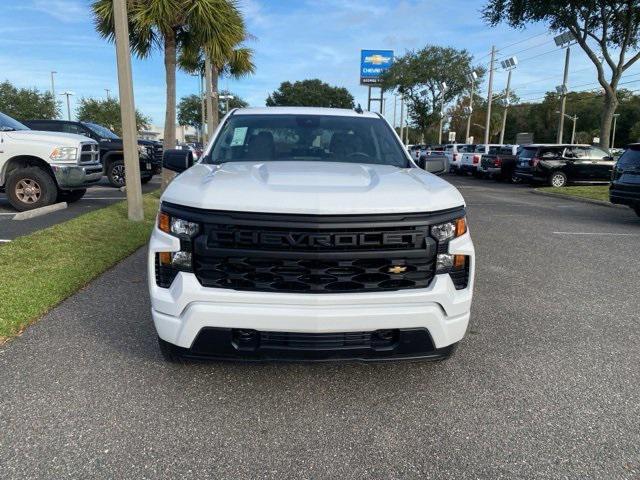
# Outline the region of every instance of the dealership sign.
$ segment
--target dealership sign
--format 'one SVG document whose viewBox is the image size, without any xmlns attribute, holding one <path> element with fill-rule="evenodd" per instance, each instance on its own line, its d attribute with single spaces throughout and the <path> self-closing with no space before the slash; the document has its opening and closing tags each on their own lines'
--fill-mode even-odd
<svg viewBox="0 0 640 480">
<path fill-rule="evenodd" d="M 360 75 L 360 83 L 364 85 L 375 85 L 380 83 L 382 74 L 391 67 L 393 63 L 394 55 L 392 50 L 361 50 Z"/>
</svg>

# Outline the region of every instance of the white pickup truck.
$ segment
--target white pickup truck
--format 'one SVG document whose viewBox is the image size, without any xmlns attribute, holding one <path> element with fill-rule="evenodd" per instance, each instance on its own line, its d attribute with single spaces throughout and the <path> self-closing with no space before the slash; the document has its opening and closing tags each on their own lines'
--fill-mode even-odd
<svg viewBox="0 0 640 480">
<path fill-rule="evenodd" d="M 444 153 L 447 158 L 449 167 L 449 172 L 460 173 L 461 158 L 465 152 L 470 152 L 474 151 L 475 145 L 471 144 L 448 144 L 444 146 Z"/>
<path fill-rule="evenodd" d="M 6 193 L 10 203 L 18 211 L 30 210 L 60 201 L 73 202 L 82 198 L 88 186 L 99 181 L 102 176 L 102 167 L 99 156 L 99 147 L 97 142 L 84 136 L 57 132 L 34 131 L 5 114 L 0 113 L 0 191 Z"/>
<path fill-rule="evenodd" d="M 148 277 L 152 316 L 159 338 L 160 351 L 169 362 L 189 358 L 265 360 L 344 360 L 441 359 L 450 355 L 468 327 L 473 286 L 474 250 L 465 219 L 466 211 L 463 196 L 448 182 L 418 168 L 391 127 L 379 114 L 338 109 L 279 107 L 232 110 L 223 120 L 198 163 L 192 166 L 192 152 L 172 149 L 164 152 L 164 168 L 180 173 L 165 190 L 148 249 Z"/>
<path fill-rule="evenodd" d="M 482 159 L 482 156 L 486 154 L 497 154 L 504 145 L 498 144 L 491 144 L 487 145 L 483 144 L 478 144 L 472 149 L 462 154 L 460 159 L 459 172 L 462 173 L 470 173 L 475 176 L 478 174 Z"/>
</svg>

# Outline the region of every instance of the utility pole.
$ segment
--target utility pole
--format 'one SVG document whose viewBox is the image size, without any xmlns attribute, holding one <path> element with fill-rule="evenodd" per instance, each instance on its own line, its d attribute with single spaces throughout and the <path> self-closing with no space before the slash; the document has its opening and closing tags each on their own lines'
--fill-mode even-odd
<svg viewBox="0 0 640 480">
<path fill-rule="evenodd" d="M 205 78 L 206 86 L 205 90 L 206 104 L 207 130 L 207 143 L 213 134 L 214 127 L 213 110 L 213 103 L 212 80 L 212 67 L 209 55 L 205 53 Z"/>
<path fill-rule="evenodd" d="M 490 139 L 490 124 L 492 103 L 493 91 L 493 80 L 495 57 L 496 50 L 495 46 L 492 46 L 491 55 L 489 77 L 486 118 L 485 125 L 484 140 L 485 148 L 485 152 L 487 152 Z"/>
<path fill-rule="evenodd" d="M 396 118 L 397 100 L 397 94 L 394 94 L 394 99 L 393 118 L 393 126 L 395 132 L 396 124 Z"/>
<path fill-rule="evenodd" d="M 405 97 L 401 96 L 400 109 L 400 138 L 404 145 L 404 118 L 403 120 L 404 114 L 404 98 Z"/>
<path fill-rule="evenodd" d="M 107 88 L 105 88 L 106 96 L 107 100 L 111 99 L 110 98 L 110 92 L 111 90 Z"/>
<path fill-rule="evenodd" d="M 59 95 L 67 97 L 66 98 L 67 110 L 68 115 L 68 119 L 69 121 L 71 120 L 70 107 L 70 96 L 73 96 L 74 94 L 75 93 L 68 91 L 66 91 L 62 93 Z"/>
<path fill-rule="evenodd" d="M 619 113 L 613 115 L 613 122 L 612 137 L 611 146 L 610 150 L 611 150 L 615 148 L 615 139 L 616 131 L 617 119 L 620 115 Z"/>
<path fill-rule="evenodd" d="M 129 35 L 126 0 L 113 0 L 118 81 L 121 110 L 122 131 L 126 182 L 126 192 L 128 207 L 128 219 L 134 221 L 144 221 L 144 215 L 137 142 L 137 136 L 130 53 L 129 42 Z"/>
<path fill-rule="evenodd" d="M 444 106 L 445 94 L 448 88 L 445 82 L 441 82 L 441 89 L 440 91 L 441 103 L 440 120 L 438 136 L 438 144 L 442 144 L 442 135 L 444 120 Z"/>
<path fill-rule="evenodd" d="M 57 74 L 57 71 L 52 71 L 50 72 L 51 76 L 51 94 L 55 102 L 55 88 L 54 79 L 54 75 Z"/>
<path fill-rule="evenodd" d="M 501 131 L 500 137 L 499 144 L 504 144 L 504 140 L 506 125 L 507 116 L 510 99 L 509 99 L 511 79 L 513 70 L 517 65 L 517 57 L 511 57 L 502 61 L 501 64 L 502 68 L 508 70 L 508 75 L 506 88 L 505 95 L 505 106 L 503 114 L 502 126 Z"/>
<path fill-rule="evenodd" d="M 578 118 L 577 115 L 573 114 L 575 115 L 572 117 L 571 117 L 573 121 L 572 131 L 571 140 L 571 144 L 575 144 L 575 140 L 576 124 Z"/>
<path fill-rule="evenodd" d="M 465 143 L 469 142 L 471 122 L 472 120 L 473 104 L 475 81 L 477 78 L 477 74 L 474 70 L 468 75 L 468 79 L 470 82 L 470 90 L 469 105 L 467 111 L 468 116 L 466 130 Z"/>
</svg>

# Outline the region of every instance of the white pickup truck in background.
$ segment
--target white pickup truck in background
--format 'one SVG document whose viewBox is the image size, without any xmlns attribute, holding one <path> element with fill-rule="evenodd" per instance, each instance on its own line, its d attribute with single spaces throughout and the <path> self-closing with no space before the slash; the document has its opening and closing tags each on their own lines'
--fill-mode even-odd
<svg viewBox="0 0 640 480">
<path fill-rule="evenodd" d="M 497 154 L 504 145 L 498 144 L 491 144 L 487 145 L 483 144 L 474 145 L 474 148 L 462 154 L 460 159 L 459 170 L 460 174 L 471 173 L 474 177 L 478 174 L 482 159 L 482 156 L 486 154 Z"/>
<path fill-rule="evenodd" d="M 467 152 L 473 152 L 475 148 L 475 144 L 457 144 L 446 144 L 444 147 L 444 153 L 448 160 L 449 170 L 450 172 L 459 173 L 462 155 Z"/>
<path fill-rule="evenodd" d="M 0 113 L 0 192 L 5 192 L 11 205 L 18 211 L 30 210 L 60 201 L 75 202 L 85 194 L 87 187 L 99 181 L 103 175 L 98 142 L 81 135 L 57 132 L 35 131 L 6 115 Z"/>
</svg>

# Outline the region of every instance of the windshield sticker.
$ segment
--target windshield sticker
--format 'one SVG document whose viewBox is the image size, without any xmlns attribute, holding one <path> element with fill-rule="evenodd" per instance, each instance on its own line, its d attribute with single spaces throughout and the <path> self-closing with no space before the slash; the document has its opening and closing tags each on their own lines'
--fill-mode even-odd
<svg viewBox="0 0 640 480">
<path fill-rule="evenodd" d="M 244 145 L 244 144 L 248 129 L 248 127 L 240 127 L 234 129 L 233 137 L 230 146 L 239 146 Z"/>
</svg>

